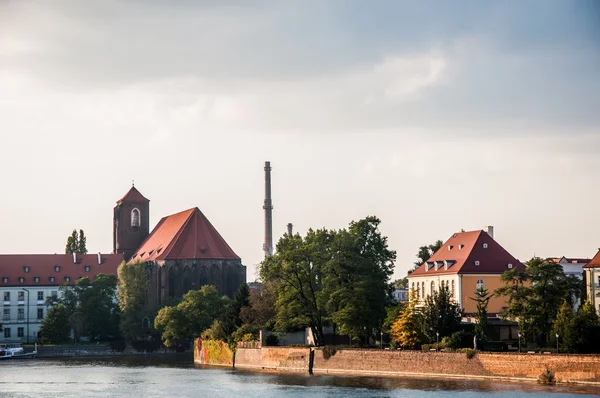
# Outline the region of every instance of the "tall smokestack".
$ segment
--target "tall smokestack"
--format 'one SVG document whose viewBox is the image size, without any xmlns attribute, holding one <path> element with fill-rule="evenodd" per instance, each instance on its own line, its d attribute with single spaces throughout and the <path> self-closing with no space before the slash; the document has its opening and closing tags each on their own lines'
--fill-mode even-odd
<svg viewBox="0 0 600 398">
<path fill-rule="evenodd" d="M 292 223 L 288 223 L 287 226 L 287 231 L 290 236 L 293 235 L 293 225 Z"/>
<path fill-rule="evenodd" d="M 273 254 L 272 226 L 272 208 L 273 210 L 271 195 L 271 171 L 270 162 L 266 160 L 264 169 L 265 171 L 265 197 L 263 209 L 265 210 L 265 232 L 263 249 L 265 254 L 265 258 Z"/>
</svg>

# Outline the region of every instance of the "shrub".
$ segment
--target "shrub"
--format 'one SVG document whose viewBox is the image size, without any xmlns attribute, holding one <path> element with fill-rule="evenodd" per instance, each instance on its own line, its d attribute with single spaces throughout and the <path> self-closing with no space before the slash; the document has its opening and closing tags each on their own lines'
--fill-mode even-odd
<svg viewBox="0 0 600 398">
<path fill-rule="evenodd" d="M 473 349 L 469 348 L 466 348 L 460 351 L 465 352 L 467 359 L 469 359 L 469 360 L 475 357 L 477 353 L 477 351 Z"/>
<path fill-rule="evenodd" d="M 545 371 L 541 373 L 538 377 L 538 383 L 548 385 L 552 385 L 556 383 L 556 380 L 555 375 L 553 371 L 549 369 L 546 369 Z"/>
<path fill-rule="evenodd" d="M 273 334 L 269 335 L 268 335 L 265 340 L 265 346 L 278 346 L 279 344 L 279 339 L 277 335 Z"/>
<path fill-rule="evenodd" d="M 445 342 L 447 347 L 454 349 L 465 348 L 469 348 L 473 346 L 473 342 L 474 334 L 463 330 L 461 330 L 452 334 L 450 337 L 446 337 L 441 341 Z"/>
<path fill-rule="evenodd" d="M 325 360 L 327 360 L 336 354 L 337 350 L 335 346 L 328 345 L 323 347 L 323 356 Z"/>
<path fill-rule="evenodd" d="M 125 340 L 114 340 L 116 341 L 111 341 L 110 340 L 109 345 L 113 351 L 118 352 L 124 352 L 124 351 L 126 348 L 126 344 Z"/>
</svg>

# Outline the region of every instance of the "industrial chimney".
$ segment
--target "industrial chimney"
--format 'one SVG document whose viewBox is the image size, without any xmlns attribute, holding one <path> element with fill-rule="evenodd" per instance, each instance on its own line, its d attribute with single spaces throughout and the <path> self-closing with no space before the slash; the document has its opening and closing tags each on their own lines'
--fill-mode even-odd
<svg viewBox="0 0 600 398">
<path fill-rule="evenodd" d="M 288 223 L 287 226 L 287 231 L 290 236 L 293 235 L 293 225 L 292 223 Z"/>
<path fill-rule="evenodd" d="M 271 171 L 270 162 L 266 160 L 264 169 L 265 171 L 265 197 L 264 204 L 263 208 L 265 212 L 265 234 L 264 239 L 263 250 L 265 254 L 265 258 L 273 254 L 272 222 L 272 208 L 273 210 L 271 195 Z"/>
</svg>

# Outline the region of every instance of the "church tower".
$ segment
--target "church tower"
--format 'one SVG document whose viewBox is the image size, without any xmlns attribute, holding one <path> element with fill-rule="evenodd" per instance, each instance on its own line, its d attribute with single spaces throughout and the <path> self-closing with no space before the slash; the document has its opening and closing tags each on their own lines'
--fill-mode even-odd
<svg viewBox="0 0 600 398">
<path fill-rule="evenodd" d="M 130 190 L 118 201 L 114 209 L 113 226 L 113 254 L 123 254 L 126 261 L 130 259 L 134 252 L 138 249 L 149 234 L 149 200 L 142 195 L 133 185 Z"/>
</svg>

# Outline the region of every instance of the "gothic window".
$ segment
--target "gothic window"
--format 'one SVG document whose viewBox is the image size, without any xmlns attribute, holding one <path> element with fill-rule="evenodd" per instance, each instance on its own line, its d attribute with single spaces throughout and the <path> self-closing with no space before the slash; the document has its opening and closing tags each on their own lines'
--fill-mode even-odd
<svg viewBox="0 0 600 398">
<path fill-rule="evenodd" d="M 206 268 L 204 267 L 203 266 L 200 270 L 200 287 L 204 286 L 209 284 L 208 279 L 208 273 Z"/>
<path fill-rule="evenodd" d="M 483 279 L 478 279 L 476 283 L 476 289 L 479 289 L 484 288 L 484 283 Z"/>
<path fill-rule="evenodd" d="M 184 289 L 183 294 L 187 293 L 188 291 L 192 290 L 192 285 L 191 287 L 192 279 L 189 267 L 185 267 L 183 275 L 183 285 Z"/>
<path fill-rule="evenodd" d="M 176 272 L 174 267 L 171 267 L 168 272 L 168 285 L 169 289 L 168 292 L 168 296 L 172 297 L 176 297 L 176 292 L 175 294 L 176 286 Z"/>
<path fill-rule="evenodd" d="M 131 211 L 131 226 L 134 227 L 140 227 L 141 223 L 140 220 L 140 213 L 139 209 L 135 208 Z"/>
</svg>

